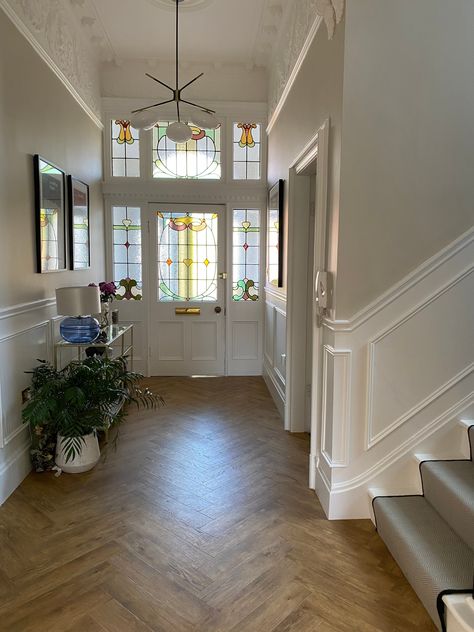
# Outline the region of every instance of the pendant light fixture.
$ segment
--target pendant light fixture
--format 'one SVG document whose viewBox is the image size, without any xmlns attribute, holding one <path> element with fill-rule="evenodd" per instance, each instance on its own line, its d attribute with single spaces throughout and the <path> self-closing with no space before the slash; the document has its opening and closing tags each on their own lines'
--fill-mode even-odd
<svg viewBox="0 0 474 632">
<path fill-rule="evenodd" d="M 182 98 L 182 94 L 183 90 L 200 78 L 204 73 L 199 74 L 183 86 L 179 87 L 179 4 L 185 0 L 175 0 L 176 5 L 175 20 L 175 89 L 148 73 L 144 74 L 172 92 L 173 98 L 141 108 L 132 111 L 131 124 L 138 129 L 151 129 L 157 121 L 156 114 L 151 116 L 148 110 L 170 103 L 176 102 L 177 120 L 169 125 L 168 124 L 166 135 L 172 141 L 178 143 L 184 143 L 191 139 L 193 132 L 190 126 L 181 120 L 181 115 L 180 104 L 185 104 L 196 108 L 190 116 L 191 123 L 202 128 L 215 129 L 219 126 L 219 122 L 215 116 L 215 111 Z"/>
</svg>

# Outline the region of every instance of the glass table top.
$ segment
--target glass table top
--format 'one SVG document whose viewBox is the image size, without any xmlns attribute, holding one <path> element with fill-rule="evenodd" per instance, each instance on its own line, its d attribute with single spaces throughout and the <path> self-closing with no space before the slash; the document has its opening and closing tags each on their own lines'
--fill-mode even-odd
<svg viewBox="0 0 474 632">
<path fill-rule="evenodd" d="M 56 347 L 62 346 L 67 347 L 67 346 L 82 347 L 104 347 L 111 346 L 116 341 L 133 328 L 133 324 L 125 325 L 115 324 L 117 325 L 110 325 L 102 331 L 100 337 L 93 342 L 83 343 L 74 343 L 63 340 L 61 340 L 55 343 Z M 102 336 L 104 332 L 106 336 Z"/>
</svg>

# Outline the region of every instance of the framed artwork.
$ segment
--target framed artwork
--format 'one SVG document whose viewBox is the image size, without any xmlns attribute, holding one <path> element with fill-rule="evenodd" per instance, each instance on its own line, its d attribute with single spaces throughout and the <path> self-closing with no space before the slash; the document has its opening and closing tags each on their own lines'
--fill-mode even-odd
<svg viewBox="0 0 474 632">
<path fill-rule="evenodd" d="M 268 201 L 267 222 L 267 282 L 271 285 L 278 287 L 283 287 L 283 260 L 284 246 L 283 242 L 284 236 L 284 212 L 283 208 L 284 200 L 284 180 L 280 179 L 269 191 Z"/>
<path fill-rule="evenodd" d="M 85 183 L 69 175 L 68 180 L 69 220 L 69 229 L 71 260 L 71 269 L 76 270 L 86 269 L 90 267 L 90 239 L 89 216 L 89 186 Z"/>
<path fill-rule="evenodd" d="M 36 239 L 37 247 L 37 272 L 42 273 L 64 271 L 67 267 L 67 248 L 66 231 L 67 227 L 66 208 L 65 173 L 52 163 L 35 154 L 34 159 L 35 205 Z"/>
</svg>

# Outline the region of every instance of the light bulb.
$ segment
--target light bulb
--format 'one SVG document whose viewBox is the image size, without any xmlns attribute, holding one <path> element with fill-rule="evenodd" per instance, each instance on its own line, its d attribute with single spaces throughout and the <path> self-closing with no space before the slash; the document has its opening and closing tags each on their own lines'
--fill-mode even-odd
<svg viewBox="0 0 474 632">
<path fill-rule="evenodd" d="M 178 121 L 170 124 L 167 128 L 166 134 L 168 138 L 172 141 L 176 143 L 184 143 L 191 139 L 193 133 L 191 128 L 183 122 Z"/>
<path fill-rule="evenodd" d="M 216 129 L 220 124 L 217 118 L 212 114 L 208 112 L 200 110 L 195 110 L 190 115 L 190 120 L 197 126 L 204 129 Z"/>
<path fill-rule="evenodd" d="M 147 130 L 152 129 L 157 121 L 157 116 L 149 113 L 141 112 L 142 113 L 132 114 L 129 120 L 132 127 L 139 130 Z"/>
</svg>

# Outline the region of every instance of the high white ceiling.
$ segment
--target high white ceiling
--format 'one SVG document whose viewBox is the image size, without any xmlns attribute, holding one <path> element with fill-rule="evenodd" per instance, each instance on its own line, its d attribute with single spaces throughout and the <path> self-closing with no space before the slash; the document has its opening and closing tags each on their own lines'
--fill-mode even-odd
<svg viewBox="0 0 474 632">
<path fill-rule="evenodd" d="M 264 65 L 268 59 L 272 46 L 278 35 L 286 5 L 291 4 L 293 0 L 182 0 L 180 7 L 180 54 L 183 64 L 205 63 L 257 65 Z M 174 0 L 71 0 L 77 17 L 95 45 L 100 49 L 102 60 L 123 62 L 145 60 L 151 63 L 173 62 L 174 58 Z"/>
</svg>

